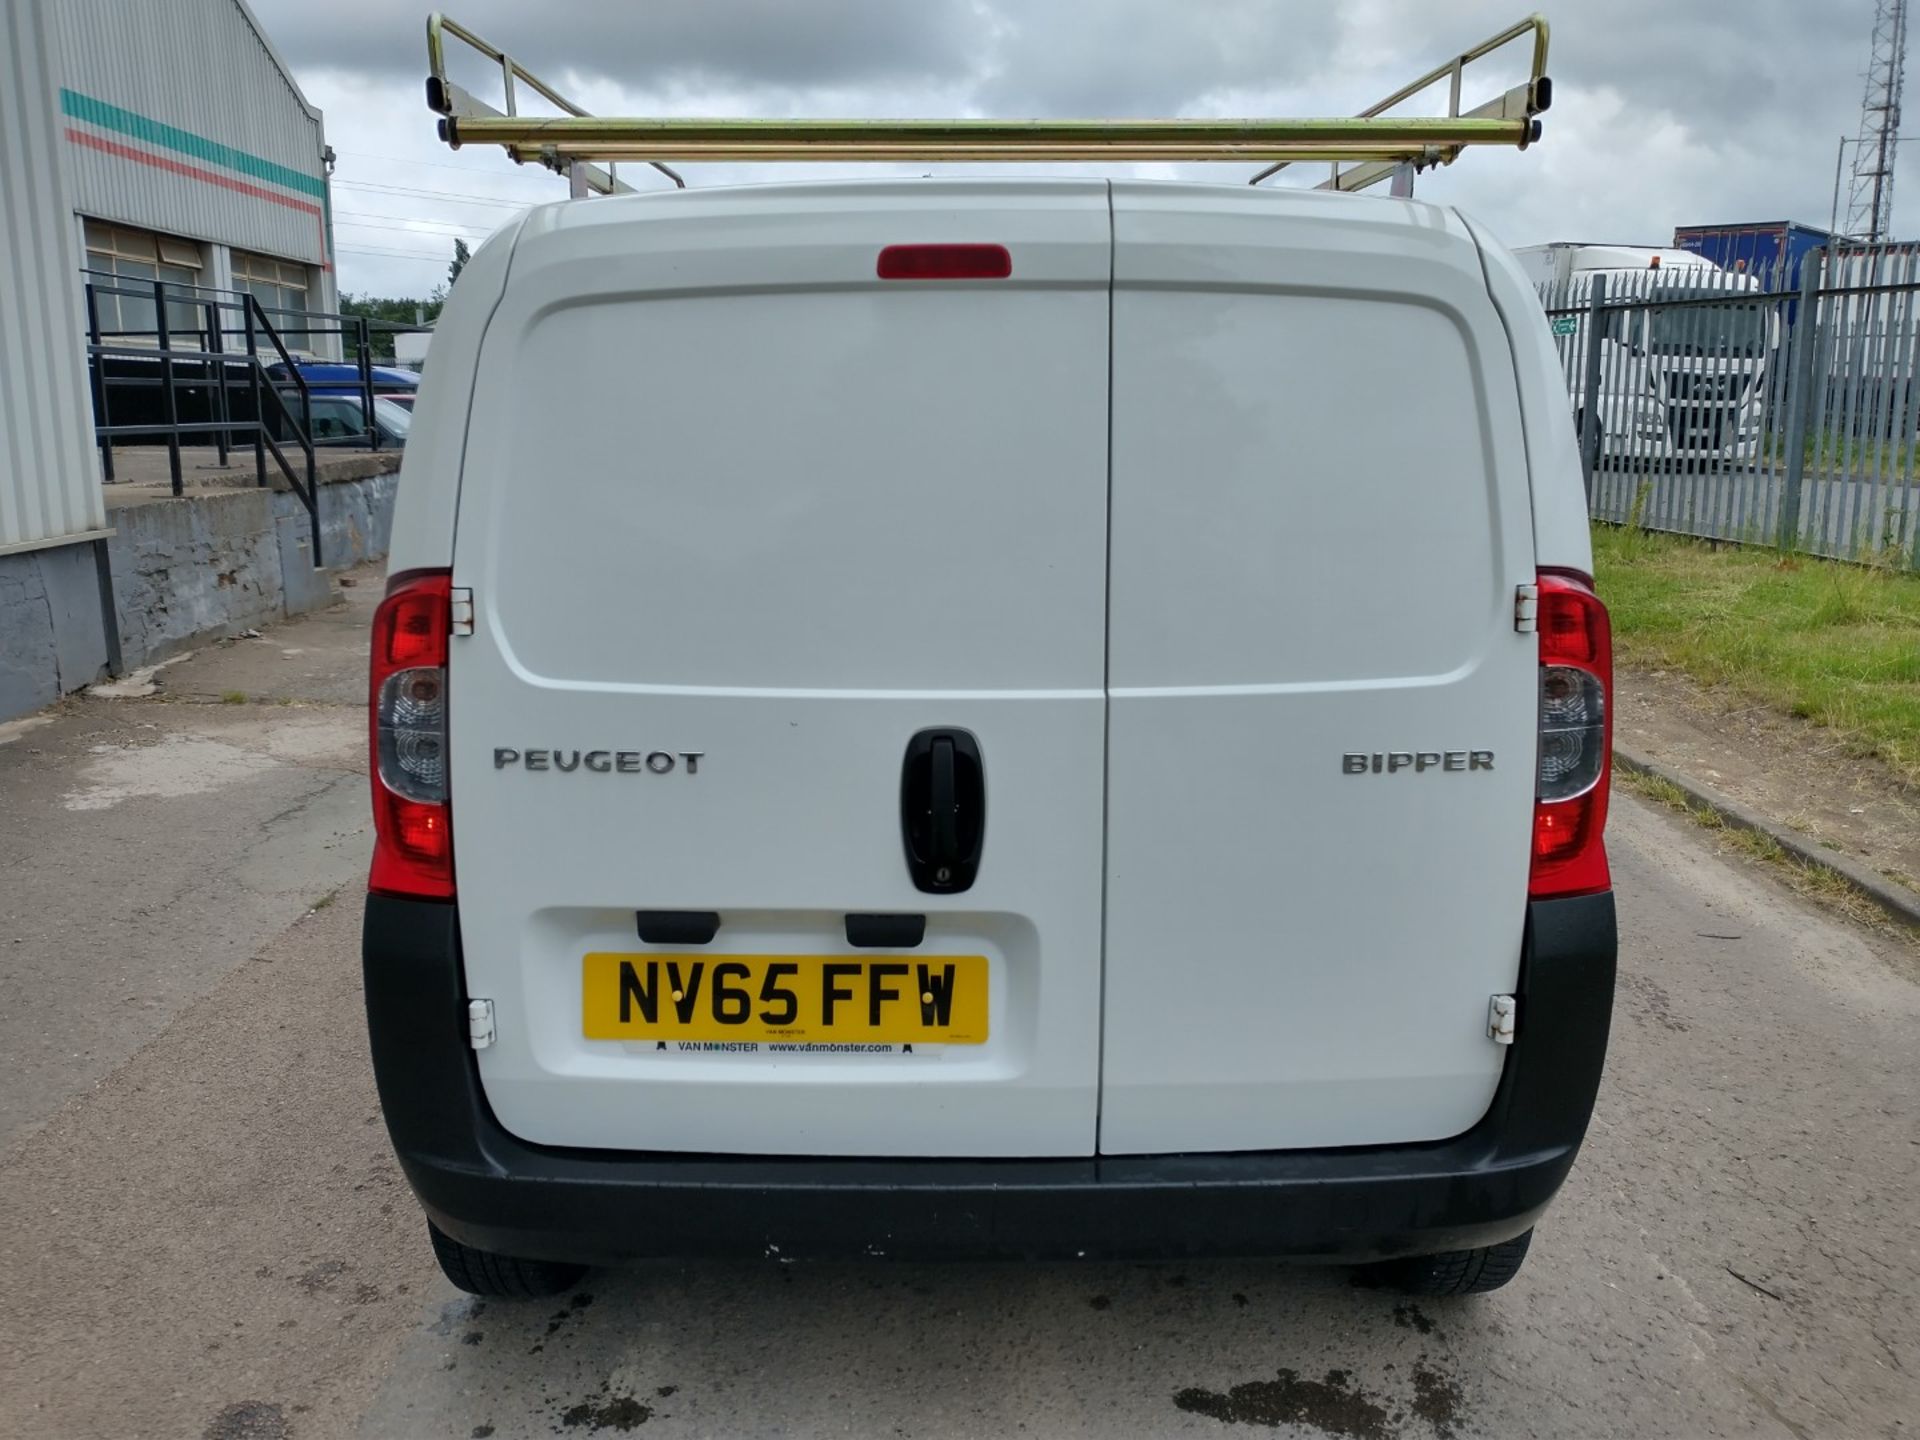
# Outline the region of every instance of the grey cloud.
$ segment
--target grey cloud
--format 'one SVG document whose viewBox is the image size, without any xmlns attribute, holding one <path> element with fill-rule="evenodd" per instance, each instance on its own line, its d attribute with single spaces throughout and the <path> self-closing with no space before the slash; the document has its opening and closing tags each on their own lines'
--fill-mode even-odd
<svg viewBox="0 0 1920 1440">
<path fill-rule="evenodd" d="M 1309 80 L 1323 68 L 1342 31 L 1339 7 L 1328 4 L 1276 4 L 1271 0 L 1217 0 L 1183 5 L 1162 0 L 1111 0 L 1098 4 L 1033 3 L 1029 0 L 1007 0 L 999 5 L 979 97 L 983 110 L 995 114 L 1098 116 L 1173 115 L 1210 91 L 1256 87 L 1277 88 Z"/>
<path fill-rule="evenodd" d="M 642 86 L 690 76 L 791 87 L 964 74 L 978 42 L 977 12 L 970 0 L 756 0 L 546 0 L 538 5 L 507 4 L 502 0 L 453 0 L 448 13 L 546 78 L 570 70 Z M 299 0 L 255 0 L 254 10 L 293 66 L 334 69 L 360 74 L 425 74 L 425 11 L 383 0 L 338 0 L 319 6 Z"/>
<path fill-rule="evenodd" d="M 607 113 L 669 108 L 679 113 L 976 113 L 1011 116 L 1349 112 L 1516 17 L 1529 0 L 988 0 L 651 0 L 617 5 L 561 0 L 530 8 L 495 0 L 448 0 L 455 14 Z M 1789 218 L 1824 222 L 1830 201 L 1835 140 L 1856 127 L 1872 0 L 1745 0 L 1739 7 L 1702 0 L 1564 0 L 1553 7 L 1556 102 L 1542 147 L 1525 155 L 1477 153 L 1418 182 L 1421 197 L 1469 206 L 1513 244 L 1571 235 L 1660 241 L 1680 222 Z M 328 135 L 342 148 L 387 155 L 431 132 L 420 106 L 423 13 L 379 0 L 252 0 L 263 22 L 297 73 L 329 80 Z M 1517 52 L 1485 77 L 1488 91 L 1510 83 L 1523 61 Z M 1902 215 L 1920 202 L 1920 182 L 1902 165 Z M 697 179 L 765 178 L 714 166 Z M 460 182 L 422 170 L 412 180 L 445 189 Z M 499 157 L 471 154 L 474 166 L 499 166 Z M 450 160 L 428 145 L 415 158 Z"/>
</svg>

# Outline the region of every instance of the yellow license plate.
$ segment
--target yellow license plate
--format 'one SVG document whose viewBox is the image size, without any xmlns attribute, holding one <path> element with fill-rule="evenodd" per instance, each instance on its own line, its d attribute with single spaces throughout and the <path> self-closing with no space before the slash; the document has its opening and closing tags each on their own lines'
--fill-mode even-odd
<svg viewBox="0 0 1920 1440">
<path fill-rule="evenodd" d="M 988 960 L 980 955 L 905 956 L 739 955 L 593 952 L 583 959 L 583 1026 L 585 1038 L 611 1040 L 918 1043 L 981 1044 L 988 1038 Z"/>
</svg>

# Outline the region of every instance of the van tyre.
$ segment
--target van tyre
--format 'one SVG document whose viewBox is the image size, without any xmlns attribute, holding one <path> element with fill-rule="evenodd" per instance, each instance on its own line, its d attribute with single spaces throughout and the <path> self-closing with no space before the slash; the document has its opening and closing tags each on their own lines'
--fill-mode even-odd
<svg viewBox="0 0 1920 1440">
<path fill-rule="evenodd" d="M 428 1222 L 435 1255 L 446 1278 L 459 1289 L 478 1296 L 503 1299 L 538 1299 L 560 1294 L 573 1287 L 585 1273 L 585 1266 L 512 1257 L 480 1250 L 457 1241 Z"/>
<path fill-rule="evenodd" d="M 1492 1246 L 1402 1259 L 1371 1267 L 1371 1277 L 1383 1286 L 1421 1297 L 1447 1297 L 1492 1292 L 1507 1284 L 1518 1273 L 1530 1247 L 1533 1231 L 1529 1230 L 1514 1238 Z"/>
</svg>

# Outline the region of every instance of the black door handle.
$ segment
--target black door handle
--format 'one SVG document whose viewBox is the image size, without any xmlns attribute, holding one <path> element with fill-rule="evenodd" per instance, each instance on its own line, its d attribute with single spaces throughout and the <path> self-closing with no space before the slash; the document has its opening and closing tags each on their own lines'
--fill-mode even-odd
<svg viewBox="0 0 1920 1440">
<path fill-rule="evenodd" d="M 903 763 L 901 796 L 903 837 L 909 871 L 917 888 L 928 893 L 958 893 L 970 888 L 977 873 L 984 836 L 985 798 L 984 772 L 978 742 L 970 732 L 958 729 L 923 729 L 910 740 Z"/>
<path fill-rule="evenodd" d="M 956 784 L 956 760 L 953 739 L 949 736 L 939 736 L 932 741 L 930 783 L 931 858 L 935 866 L 951 866 L 958 857 L 959 847 Z"/>
</svg>

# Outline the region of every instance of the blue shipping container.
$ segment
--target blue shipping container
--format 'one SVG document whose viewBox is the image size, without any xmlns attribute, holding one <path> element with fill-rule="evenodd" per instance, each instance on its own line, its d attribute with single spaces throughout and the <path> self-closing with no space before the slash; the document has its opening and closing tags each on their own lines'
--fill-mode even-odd
<svg viewBox="0 0 1920 1440">
<path fill-rule="evenodd" d="M 1768 283 L 1796 291 L 1801 281 L 1801 266 L 1806 255 L 1827 245 L 1832 238 L 1829 231 L 1794 222 L 1780 221 L 1711 226 L 1705 225 L 1676 227 L 1673 246 L 1701 255 L 1727 270 L 1743 270 L 1766 276 Z M 1785 265 L 1784 273 L 1776 280 L 1776 267 Z"/>
</svg>

